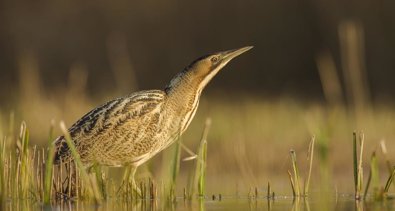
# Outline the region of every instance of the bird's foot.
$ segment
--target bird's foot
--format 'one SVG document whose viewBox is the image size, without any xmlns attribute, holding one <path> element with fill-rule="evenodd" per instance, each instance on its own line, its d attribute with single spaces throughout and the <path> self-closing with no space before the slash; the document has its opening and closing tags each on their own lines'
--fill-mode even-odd
<svg viewBox="0 0 395 211">
<path fill-rule="evenodd" d="M 136 183 L 134 179 L 133 178 L 131 182 L 132 186 L 132 189 L 135 194 L 139 197 L 142 197 L 142 193 L 140 189 Z"/>
<path fill-rule="evenodd" d="M 122 189 L 123 190 L 131 189 L 132 193 L 138 197 L 139 198 L 143 197 L 142 196 L 142 192 L 139 187 L 135 181 L 134 177 L 136 170 L 137 169 L 132 167 L 128 166 L 130 167 L 126 167 L 122 181 L 121 185 L 118 190 L 116 194 L 120 194 Z"/>
</svg>

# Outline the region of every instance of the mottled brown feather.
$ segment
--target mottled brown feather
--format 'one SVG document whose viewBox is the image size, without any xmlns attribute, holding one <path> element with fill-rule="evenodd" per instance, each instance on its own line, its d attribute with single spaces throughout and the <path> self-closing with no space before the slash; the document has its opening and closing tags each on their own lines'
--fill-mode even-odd
<svg viewBox="0 0 395 211">
<path fill-rule="evenodd" d="M 85 115 L 69 128 L 69 132 L 83 163 L 91 164 L 98 163 L 105 165 L 114 166 L 124 165 L 128 163 L 133 164 L 136 158 L 138 158 L 151 150 L 152 141 L 145 140 L 146 137 L 157 132 L 160 125 L 160 113 L 164 104 L 165 92 L 158 90 L 152 90 L 138 92 L 124 98 L 119 98 L 108 102 L 94 109 Z M 66 162 L 72 159 L 70 151 L 63 136 L 59 136 L 55 142 L 56 150 L 55 159 L 55 163 Z"/>
</svg>

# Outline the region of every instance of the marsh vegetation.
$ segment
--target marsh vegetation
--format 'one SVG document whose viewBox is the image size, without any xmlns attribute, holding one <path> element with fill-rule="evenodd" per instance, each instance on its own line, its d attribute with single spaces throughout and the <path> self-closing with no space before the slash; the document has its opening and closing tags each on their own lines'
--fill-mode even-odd
<svg viewBox="0 0 395 211">
<path fill-rule="evenodd" d="M 7 64 L 2 66 L 0 112 L 0 210 L 35 210 L 39 209 L 96 210 L 201 210 L 208 209 L 246 210 L 394 210 L 395 110 L 391 94 L 393 61 L 391 31 L 393 11 L 383 3 L 374 10 L 366 12 L 363 8 L 371 8 L 372 3 L 368 1 L 357 2 L 367 7 L 349 6 L 362 15 L 361 20 L 348 18 L 348 14 L 321 13 L 321 8 L 340 9 L 344 4 L 338 3 L 332 5 L 308 3 L 294 10 L 284 9 L 281 2 L 262 1 L 254 8 L 247 4 L 242 6 L 235 4 L 220 13 L 213 13 L 204 20 L 194 20 L 199 23 L 208 21 L 210 27 L 204 30 L 179 17 L 172 6 L 143 3 L 129 7 L 138 10 L 134 13 L 121 4 L 103 2 L 93 6 L 76 3 L 54 3 L 31 10 L 44 15 L 26 13 L 25 4 L 21 7 L 7 1 L 6 10 L 7 35 L 0 34 L 0 40 L 8 40 L 8 36 L 18 34 L 11 44 L 0 50 Z M 124 168 L 110 168 L 103 166 L 87 168 L 79 161 L 77 152 L 72 153 L 76 162 L 53 165 L 52 158 L 54 137 L 67 134 L 67 128 L 85 113 L 103 102 L 143 88 L 159 87 L 190 58 L 195 57 L 198 52 L 236 45 L 236 40 L 246 44 L 247 40 L 253 42 L 255 54 L 251 53 L 252 62 L 240 61 L 220 79 L 216 79 L 219 85 L 210 88 L 203 94 L 197 114 L 186 133 L 174 144 L 139 168 L 136 176 L 140 194 L 135 191 L 131 184 L 123 181 Z M 146 36 L 154 33 L 147 28 L 159 25 L 154 20 L 159 17 L 165 19 L 163 26 L 168 42 L 163 42 L 163 36 Z M 102 14 L 109 29 L 92 28 Z M 78 17 L 94 17 L 79 25 L 75 24 L 79 19 L 68 20 L 73 16 L 75 10 Z M 234 17 L 237 24 L 219 25 L 228 16 Z M 219 2 L 204 5 L 217 12 Z M 37 28 L 53 32 L 46 39 Z M 219 31 L 218 37 L 206 32 L 215 27 Z M 180 42 L 178 48 L 168 49 L 175 41 Z M 192 7 L 188 4 L 181 4 L 182 11 Z M 47 8 L 59 9 L 59 15 Z M 231 89 L 237 81 L 240 87 Z M 379 19 L 373 14 L 382 12 Z M 190 51 L 176 51 L 184 47 Z M 311 41 L 313 37 L 324 41 Z M 66 27 L 58 23 L 70 23 Z M 68 146 L 74 148 L 69 139 Z M 134 67 L 143 69 L 137 72 Z M 63 50 L 60 54 L 51 54 Z"/>
</svg>

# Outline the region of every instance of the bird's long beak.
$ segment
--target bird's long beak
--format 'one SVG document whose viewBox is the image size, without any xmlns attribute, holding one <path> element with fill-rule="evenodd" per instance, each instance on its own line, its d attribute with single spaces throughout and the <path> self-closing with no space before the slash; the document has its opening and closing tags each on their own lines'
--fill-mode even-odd
<svg viewBox="0 0 395 211">
<path fill-rule="evenodd" d="M 245 47 L 237 49 L 230 50 L 222 52 L 221 51 L 222 57 L 223 62 L 222 60 L 222 62 L 226 63 L 233 59 L 234 58 L 249 50 L 253 48 L 253 46 L 249 46 Z"/>
<path fill-rule="evenodd" d="M 204 78 L 201 82 L 199 86 L 199 90 L 202 90 L 213 77 L 226 65 L 229 61 L 254 47 L 252 46 L 248 46 L 242 48 L 231 50 L 215 53 L 214 55 L 220 55 L 221 59 L 216 63 L 216 65 L 211 68 L 202 68 L 204 73 Z M 206 70 L 208 69 L 209 71 Z"/>
</svg>

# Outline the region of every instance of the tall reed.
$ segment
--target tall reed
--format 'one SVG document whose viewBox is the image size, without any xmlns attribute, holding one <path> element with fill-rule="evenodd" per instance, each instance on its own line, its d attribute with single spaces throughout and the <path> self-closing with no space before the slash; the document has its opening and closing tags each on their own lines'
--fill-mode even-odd
<svg viewBox="0 0 395 211">
<path fill-rule="evenodd" d="M 359 200 L 361 196 L 363 181 L 363 175 L 362 160 L 364 141 L 364 135 L 362 132 L 359 137 L 359 142 L 357 142 L 357 136 L 356 132 L 353 132 L 353 161 L 354 177 L 355 195 L 355 199 Z M 358 150 L 359 149 L 359 157 L 358 154 Z M 358 144 L 359 144 L 359 148 L 358 148 Z"/>
<path fill-rule="evenodd" d="M 53 170 L 53 162 L 54 146 L 53 142 L 54 134 L 53 135 L 54 127 L 54 122 L 52 121 L 51 123 L 48 141 L 48 146 L 49 146 L 46 163 L 45 168 L 45 172 L 44 191 L 44 203 L 49 205 L 51 196 L 52 190 Z"/>
<path fill-rule="evenodd" d="M 290 150 L 290 155 L 293 172 L 293 177 L 291 172 L 289 170 L 288 173 L 289 179 L 291 184 L 292 192 L 294 197 L 307 197 L 308 195 L 311 177 L 313 164 L 314 149 L 315 141 L 315 136 L 312 136 L 312 137 L 309 143 L 308 149 L 307 158 L 309 165 L 307 175 L 307 179 L 304 180 L 303 186 L 303 190 L 301 190 L 300 186 L 302 178 L 300 174 L 299 168 L 297 164 L 296 153 L 294 150 Z"/>
</svg>

